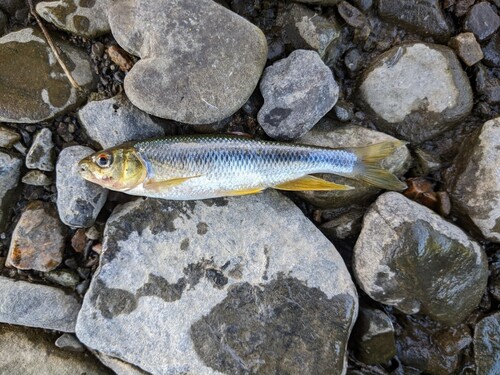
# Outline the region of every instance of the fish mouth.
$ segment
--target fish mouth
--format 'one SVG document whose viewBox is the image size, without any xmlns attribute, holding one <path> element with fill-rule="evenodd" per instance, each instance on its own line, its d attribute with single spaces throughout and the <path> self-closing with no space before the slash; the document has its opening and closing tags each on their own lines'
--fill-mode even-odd
<svg viewBox="0 0 500 375">
<path fill-rule="evenodd" d="M 90 167 L 90 161 L 86 158 L 81 160 L 78 164 L 78 172 L 80 176 L 84 179 L 88 181 L 94 182 L 95 181 L 95 177 L 93 173 L 91 172 Z"/>
</svg>

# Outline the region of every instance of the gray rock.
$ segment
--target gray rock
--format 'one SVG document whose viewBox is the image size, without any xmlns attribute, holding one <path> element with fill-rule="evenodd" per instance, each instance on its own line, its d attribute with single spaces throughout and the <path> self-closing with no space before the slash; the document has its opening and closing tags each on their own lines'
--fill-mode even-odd
<svg viewBox="0 0 500 375">
<path fill-rule="evenodd" d="M 486 239 L 496 242 L 500 242 L 500 177 L 498 170 L 500 163 L 500 117 L 485 123 L 477 136 L 464 144 L 463 149 L 458 155 L 453 167 L 446 174 L 446 188 L 449 193 L 454 208 L 478 229 Z"/>
<path fill-rule="evenodd" d="M 52 184 L 53 182 L 48 176 L 41 172 L 37 170 L 33 170 L 28 172 L 22 177 L 22 181 L 24 184 L 36 186 L 48 186 Z"/>
<path fill-rule="evenodd" d="M 79 284 L 80 280 L 79 276 L 76 272 L 72 270 L 63 269 L 61 270 L 56 270 L 46 273 L 45 276 L 46 279 L 54 283 L 65 287 L 74 288 Z"/>
<path fill-rule="evenodd" d="M 85 353 L 77 353 L 64 350 L 54 346 L 54 335 L 40 330 L 27 329 L 23 327 L 18 327 L 2 324 L 0 327 L 0 373 L 4 374 L 41 375 L 49 374 L 52 375 L 73 375 L 77 374 L 100 375 L 110 375 L 113 374 L 93 357 Z"/>
<path fill-rule="evenodd" d="M 282 29 L 282 38 L 288 44 L 292 45 L 293 49 L 312 49 L 319 53 L 322 58 L 327 58 L 330 52 L 336 48 L 341 41 L 341 27 L 332 17 L 326 18 L 306 7 L 300 4 L 293 3 L 286 6 L 278 15 L 277 23 Z"/>
<path fill-rule="evenodd" d="M 120 360 L 111 356 L 106 355 L 96 351 L 91 352 L 105 365 L 109 368 L 113 370 L 116 374 L 123 375 L 150 375 L 150 373 L 146 372 L 131 364 Z"/>
<path fill-rule="evenodd" d="M 474 334 L 474 356 L 477 368 L 477 374 L 491 375 L 498 374 L 500 370 L 500 312 L 496 313 L 484 318 L 476 324 Z"/>
<path fill-rule="evenodd" d="M 453 48 L 461 59 L 467 66 L 471 66 L 482 60 L 484 56 L 480 46 L 475 37 L 473 33 L 462 33 L 450 39 L 449 46 Z"/>
<path fill-rule="evenodd" d="M 490 37 L 500 26 L 500 18 L 489 2 L 483 1 L 474 5 L 469 11 L 465 20 L 464 27 L 467 30 L 473 32 L 480 41 L 482 41 Z"/>
<path fill-rule="evenodd" d="M 288 373 L 314 374 L 323 373 L 344 373 L 346 344 L 357 310 L 357 297 L 354 285 L 340 256 L 333 247 L 288 199 L 273 190 L 259 195 L 214 200 L 192 201 L 137 200 L 117 208 L 107 222 L 100 266 L 95 274 L 78 318 L 77 337 L 87 346 L 131 363 L 153 374 L 195 373 L 199 374 Z"/>
<path fill-rule="evenodd" d="M 395 141 L 393 137 L 383 133 L 353 125 L 335 125 L 329 120 L 323 120 L 304 136 L 298 139 L 297 143 L 314 145 L 324 147 L 336 148 L 339 147 L 360 147 L 382 142 L 387 141 Z M 339 184 L 346 184 L 356 189 L 345 191 L 317 191 L 297 192 L 299 196 L 315 206 L 323 208 L 333 208 L 346 207 L 356 204 L 363 204 L 371 201 L 382 191 L 379 189 L 354 180 L 334 175 L 326 174 L 319 174 L 318 176 L 329 181 L 333 181 Z M 402 144 L 393 155 L 382 161 L 381 166 L 390 171 L 398 176 L 402 176 L 408 169 L 411 163 L 411 156 L 406 146 Z"/>
<path fill-rule="evenodd" d="M 321 225 L 319 229 L 324 233 L 326 237 L 332 241 L 340 239 L 344 239 L 355 236 L 360 233 L 361 228 L 361 224 L 363 216 L 365 209 L 356 207 L 343 213 L 339 215 L 335 218 Z"/>
<path fill-rule="evenodd" d="M 130 53 L 141 57 L 124 79 L 125 92 L 132 103 L 146 112 L 157 116 L 191 124 L 205 124 L 219 121 L 231 115 L 243 106 L 255 89 L 265 64 L 267 55 L 267 45 L 265 37 L 258 28 L 234 13 L 210 0 L 186 0 L 181 2 L 170 0 L 126 0 L 111 3 L 109 11 L 109 20 L 113 34 L 118 43 Z"/>
<path fill-rule="evenodd" d="M 95 220 L 106 200 L 108 191 L 96 184 L 91 183 L 81 178 L 78 171 L 78 162 L 95 151 L 85 146 L 72 146 L 63 150 L 59 155 L 56 168 L 57 206 L 61 220 L 67 225 L 71 227 L 90 227 L 94 224 Z"/>
<path fill-rule="evenodd" d="M 55 342 L 55 346 L 62 349 L 75 352 L 85 352 L 85 348 L 74 335 L 67 333 L 63 333 Z"/>
<path fill-rule="evenodd" d="M 294 139 L 303 135 L 313 127 L 336 103 L 339 93 L 339 88 L 333 77 L 331 70 L 325 65 L 318 54 L 314 51 L 296 50 L 287 57 L 275 63 L 266 69 L 260 84 L 260 89 L 264 99 L 264 104 L 258 114 L 258 121 L 268 136 L 275 139 L 288 140 Z"/>
<path fill-rule="evenodd" d="M 0 121 L 26 123 L 34 123 L 50 119 L 75 107 L 85 101 L 85 95 L 72 87 L 46 42 L 40 30 L 32 28 L 26 28 L 0 37 L 0 61 L 2 61 L 2 68 L 0 72 L 0 79 L 3 83 L 0 87 Z M 73 77 L 82 88 L 91 90 L 95 85 L 94 77 L 88 57 L 86 53 L 57 38 L 53 37 L 56 44 L 60 48 Z M 23 74 L 18 74 L 22 70 Z"/>
<path fill-rule="evenodd" d="M 165 133 L 162 127 L 155 122 L 150 116 L 133 105 L 124 94 L 120 94 L 112 98 L 99 101 L 93 101 L 88 103 L 78 111 L 78 117 L 84 129 L 91 139 L 96 142 L 103 148 L 107 148 L 119 145 L 128 141 L 137 140 L 161 136 Z"/>
<path fill-rule="evenodd" d="M 356 357 L 366 364 L 371 364 L 384 363 L 394 357 L 396 353 L 395 335 L 393 323 L 389 317 L 381 310 L 369 308 L 360 308 L 358 317 L 353 332 L 353 337 L 356 344 L 355 349 L 356 353 Z"/>
<path fill-rule="evenodd" d="M 9 211 L 16 197 L 16 188 L 18 184 L 20 176 L 20 172 L 23 162 L 20 158 L 11 155 L 6 153 L 0 152 L 0 231 L 4 228 L 7 220 Z"/>
<path fill-rule="evenodd" d="M 365 16 L 361 11 L 347 1 L 342 1 L 338 4 L 337 9 L 340 15 L 345 21 L 349 25 L 357 29 L 361 30 L 366 29 L 365 33 L 363 34 L 367 37 L 371 31 L 371 29 Z"/>
<path fill-rule="evenodd" d="M 451 28 L 447 23 L 439 0 L 379 0 L 379 13 L 382 18 L 397 25 L 409 30 L 425 36 L 432 36 L 441 41 L 446 41 L 449 37 L 451 33 Z"/>
<path fill-rule="evenodd" d="M 479 95 L 483 96 L 483 99 L 491 104 L 496 104 L 500 103 L 500 79 L 495 71 L 498 69 L 489 69 L 481 64 L 476 64 L 476 72 L 475 83 L 476 89 Z"/>
<path fill-rule="evenodd" d="M 39 285 L 23 281 L 15 280 L 0 276 L 0 322 L 5 323 L 48 329 L 65 332 L 74 332 L 77 316 L 80 309 L 80 304 L 74 296 L 70 295 L 59 289 L 43 285 Z"/>
<path fill-rule="evenodd" d="M 58 28 L 83 37 L 92 38 L 110 32 L 110 28 L 107 16 L 107 6 L 108 0 L 61 0 L 57 1 L 42 1 L 36 5 L 36 12 L 48 22 L 53 24 Z"/>
<path fill-rule="evenodd" d="M 5 148 L 11 148 L 14 144 L 20 140 L 20 135 L 16 132 L 6 127 L 2 126 L 0 126 L 0 147 Z"/>
<path fill-rule="evenodd" d="M 379 56 L 363 74 L 359 91 L 359 96 L 368 111 L 377 117 L 377 125 L 381 130 L 401 137 L 412 142 L 421 142 L 432 138 L 447 130 L 470 113 L 473 103 L 472 91 L 467 77 L 453 51 L 448 47 L 432 44 L 417 43 L 403 45 L 393 48 Z"/>
<path fill-rule="evenodd" d="M 59 219 L 56 211 L 51 203 L 44 203 L 40 201 L 32 201 L 22 214 L 13 232 L 6 262 L 6 266 L 26 270 L 35 270 L 43 272 L 53 271 L 61 262 L 65 246 L 65 241 L 62 224 Z"/>
<path fill-rule="evenodd" d="M 361 288 L 374 300 L 397 308 L 405 314 L 414 314 L 420 312 L 439 322 L 449 325 L 457 324 L 466 318 L 479 303 L 486 287 L 488 273 L 486 256 L 479 244 L 469 238 L 462 230 L 446 221 L 429 209 L 409 200 L 399 193 L 389 192 L 380 196 L 365 216 L 361 233 L 355 245 L 353 266 L 355 275 Z"/>
<path fill-rule="evenodd" d="M 297 2 L 305 3 L 307 4 L 322 5 L 331 6 L 329 5 L 334 5 L 340 2 L 342 0 L 297 0 Z"/>
<path fill-rule="evenodd" d="M 26 156 L 26 167 L 30 169 L 37 169 L 50 172 L 54 170 L 55 154 L 53 148 L 54 148 L 54 144 L 52 140 L 52 132 L 47 128 L 43 128 L 36 134 L 34 138 L 33 143 Z"/>
<path fill-rule="evenodd" d="M 484 56 L 484 61 L 483 59 L 484 64 L 493 67 L 500 67 L 500 33 L 495 33 L 495 34 L 482 49 Z"/>
</svg>

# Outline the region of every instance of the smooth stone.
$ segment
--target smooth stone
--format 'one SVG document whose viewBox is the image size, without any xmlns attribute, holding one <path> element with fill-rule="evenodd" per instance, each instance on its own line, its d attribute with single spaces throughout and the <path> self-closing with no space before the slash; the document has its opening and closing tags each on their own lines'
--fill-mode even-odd
<svg viewBox="0 0 500 375">
<path fill-rule="evenodd" d="M 308 374 L 331 373 L 342 374 L 346 369 L 346 345 L 357 311 L 357 296 L 355 287 L 342 259 L 334 247 L 314 226 L 293 203 L 276 191 L 267 191 L 258 195 L 198 201 L 137 200 L 117 207 L 106 224 L 100 267 L 95 273 L 78 318 L 77 335 L 81 342 L 95 350 L 131 363 L 152 374 L 186 374 L 293 373 Z"/>
<path fill-rule="evenodd" d="M 92 149 L 82 146 L 71 146 L 63 150 L 59 155 L 56 168 L 57 206 L 61 220 L 65 224 L 71 227 L 91 227 L 94 223 L 107 198 L 108 191 L 100 186 L 84 180 L 79 174 L 78 163 L 80 160 L 94 152 Z"/>
<path fill-rule="evenodd" d="M 74 288 L 80 283 L 80 279 L 77 273 L 71 270 L 61 269 L 63 270 L 56 270 L 49 272 L 45 274 L 45 278 L 50 281 L 56 284 L 66 287 L 70 288 Z"/>
<path fill-rule="evenodd" d="M 356 344 L 355 349 L 356 353 L 356 357 L 364 363 L 369 364 L 385 363 L 395 356 L 396 352 L 395 335 L 394 327 L 390 317 L 380 310 L 371 308 L 360 308 L 358 317 L 353 332 L 353 339 Z"/>
<path fill-rule="evenodd" d="M 387 141 L 393 141 L 396 139 L 384 133 L 353 125 L 337 125 L 328 120 L 323 120 L 305 135 L 295 141 L 298 143 L 330 148 L 345 147 L 360 147 Z M 354 190 L 342 191 L 318 191 L 296 192 L 300 197 L 317 207 L 326 208 L 331 208 L 348 207 L 355 204 L 359 204 L 368 203 L 380 193 L 381 189 L 366 184 L 355 180 L 331 174 L 317 174 L 318 177 L 340 184 L 345 184 L 354 187 Z M 411 162 L 411 156 L 406 146 L 402 144 L 393 154 L 382 161 L 381 166 L 386 169 L 399 176 L 404 175 L 410 166 Z"/>
<path fill-rule="evenodd" d="M 480 46 L 475 37 L 473 33 L 462 33 L 450 39 L 449 46 L 453 48 L 461 59 L 467 66 L 471 66 L 482 60 L 484 56 Z"/>
<path fill-rule="evenodd" d="M 54 170 L 55 155 L 53 150 L 54 146 L 52 139 L 52 132 L 47 128 L 42 128 L 35 136 L 32 145 L 29 150 L 26 156 L 26 167 L 30 169 L 37 169 L 50 172 Z"/>
<path fill-rule="evenodd" d="M 85 348 L 74 335 L 67 333 L 63 333 L 55 342 L 55 346 L 62 349 L 74 352 L 85 352 Z"/>
<path fill-rule="evenodd" d="M 474 334 L 474 356 L 477 368 L 477 374 L 492 375 L 500 373 L 500 313 L 498 312 L 484 318 L 476 324 Z"/>
<path fill-rule="evenodd" d="M 107 15 L 108 0 L 60 0 L 58 1 L 42 1 L 36 5 L 36 12 L 48 22 L 53 24 L 58 28 L 82 37 L 93 38 L 110 32 L 110 28 Z"/>
<path fill-rule="evenodd" d="M 59 219 L 56 211 L 52 204 L 39 201 L 32 201 L 22 214 L 13 232 L 9 250 L 6 262 L 6 266 L 24 270 L 35 270 L 43 272 L 53 271 L 61 262 L 65 246 L 65 241 L 62 224 Z"/>
<path fill-rule="evenodd" d="M 354 273 L 360 287 L 373 299 L 384 304 L 394 306 L 405 314 L 423 313 L 432 319 L 447 325 L 453 325 L 461 322 L 478 306 L 487 284 L 488 272 L 486 255 L 479 244 L 468 237 L 461 229 L 446 221 L 429 209 L 410 200 L 398 193 L 389 192 L 380 196 L 365 215 L 362 230 L 354 248 L 354 258 L 353 265 Z"/>
<path fill-rule="evenodd" d="M 440 41 L 446 41 L 450 36 L 451 32 L 451 28 L 446 21 L 440 0 L 379 0 L 378 8 L 381 18 L 409 30 L 425 36 L 431 36 Z"/>
<path fill-rule="evenodd" d="M 78 111 L 78 118 L 88 136 L 103 148 L 109 148 L 130 141 L 163 136 L 165 133 L 162 127 L 155 122 L 148 114 L 140 110 L 131 103 L 123 93 L 109 99 L 98 101 L 93 101 L 88 103 Z"/>
<path fill-rule="evenodd" d="M 446 188 L 450 196 L 453 208 L 459 212 L 467 221 L 472 223 L 486 239 L 495 242 L 500 242 L 500 176 L 499 172 L 500 160 L 500 117 L 484 123 L 477 136 L 464 143 L 463 151 L 459 153 L 453 167 L 446 173 Z"/>
<path fill-rule="evenodd" d="M 2 148 L 6 148 L 10 149 L 16 143 L 21 139 L 20 135 L 15 131 L 3 126 L 0 126 L 0 147 Z"/>
<path fill-rule="evenodd" d="M 22 177 L 22 181 L 24 184 L 36 186 L 48 186 L 52 184 L 53 182 L 48 176 L 41 172 L 37 170 L 33 170 L 28 172 Z"/>
<path fill-rule="evenodd" d="M 74 332 L 77 316 L 80 309 L 80 304 L 75 297 L 57 288 L 12 279 L 0 276 L 0 322 L 25 326 L 42 328 L 64 332 Z"/>
<path fill-rule="evenodd" d="M 181 2 L 172 0 L 125 0 L 110 3 L 109 20 L 113 35 L 120 46 L 129 52 L 142 58 L 125 77 L 124 86 L 126 94 L 132 103 L 142 110 L 156 116 L 190 124 L 206 124 L 216 122 L 230 116 L 243 106 L 255 89 L 265 65 L 267 56 L 267 44 L 265 36 L 258 28 L 236 14 L 210 0 L 185 0 Z"/>
<path fill-rule="evenodd" d="M 84 94 L 72 87 L 45 40 L 43 34 L 36 28 L 26 28 L 8 34 L 0 38 L 0 80 L 3 84 L 0 88 L 0 122 L 29 123 L 34 123 L 50 119 L 71 109 L 82 103 L 86 98 Z M 90 62 L 85 52 L 53 36 L 54 41 L 61 50 L 66 63 L 75 81 L 85 90 L 92 90 L 95 85 L 95 81 Z M 24 74 L 19 74 L 20 70 Z"/>
<path fill-rule="evenodd" d="M 496 33 L 488 42 L 482 49 L 484 56 L 483 60 L 484 64 L 491 67 L 495 67 L 500 68 L 500 33 Z"/>
<path fill-rule="evenodd" d="M 335 104 L 339 95 L 339 88 L 333 77 L 331 70 L 324 64 L 317 52 L 304 50 L 296 50 L 286 58 L 276 62 L 265 70 L 259 87 L 264 98 L 264 104 L 260 110 L 257 117 L 259 123 L 267 134 L 274 139 L 285 140 L 295 139 L 307 133 Z"/>
<path fill-rule="evenodd" d="M 357 8 L 348 2 L 346 1 L 341 1 L 338 5 L 337 9 L 340 15 L 345 21 L 349 25 L 357 29 L 368 28 L 368 31 L 371 31 L 369 27 L 367 19 L 363 13 Z"/>
<path fill-rule="evenodd" d="M 0 152 L 0 230 L 3 230 L 7 221 L 10 210 L 16 199 L 17 194 L 16 189 L 19 181 L 21 168 L 23 164 L 23 160 L 15 156 L 2 152 Z"/>
<path fill-rule="evenodd" d="M 417 143 L 431 139 L 451 128 L 470 113 L 473 103 L 472 90 L 467 76 L 463 70 L 454 52 L 448 47 L 434 44 L 414 43 L 395 47 L 379 56 L 370 66 L 363 75 L 359 89 L 359 96 L 367 111 L 377 118 L 376 124 L 382 131 L 401 137 L 406 140 Z"/>
<path fill-rule="evenodd" d="M 500 26 L 500 17 L 491 5 L 486 0 L 481 2 L 477 3 L 469 10 L 464 23 L 464 28 L 469 31 L 473 32 L 480 41 L 486 40 L 488 38 L 496 32 Z"/>
<path fill-rule="evenodd" d="M 54 335 L 43 331 L 1 324 L 0 327 L 0 373 L 4 374 L 35 375 L 74 375 L 78 374 L 99 375 L 110 375 L 113 373 L 101 364 L 98 360 L 86 353 L 80 353 L 72 352 L 59 348 L 54 345 Z"/>
<path fill-rule="evenodd" d="M 295 3 L 291 3 L 284 8 L 279 14 L 276 22 L 281 28 L 282 40 L 291 45 L 294 50 L 301 49 L 311 49 L 316 51 L 320 55 L 322 59 L 328 58 L 329 54 L 338 46 L 341 41 L 341 28 L 337 21 L 332 17 L 326 18 L 303 5 Z"/>
</svg>

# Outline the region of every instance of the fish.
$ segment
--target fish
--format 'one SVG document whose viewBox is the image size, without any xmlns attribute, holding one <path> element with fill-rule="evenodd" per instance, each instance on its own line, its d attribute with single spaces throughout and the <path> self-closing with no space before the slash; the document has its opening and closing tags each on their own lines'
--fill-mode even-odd
<svg viewBox="0 0 500 375">
<path fill-rule="evenodd" d="M 350 186 L 331 182 L 312 175 L 320 173 L 328 173 L 360 181 L 379 188 L 398 191 L 406 189 L 407 185 L 389 171 L 380 167 L 378 163 L 391 154 L 404 143 L 398 140 L 379 143 L 363 147 L 329 148 L 254 139 L 232 135 L 189 135 L 158 138 L 128 143 L 97 152 L 81 160 L 78 165 L 80 175 L 84 179 L 109 189 L 133 195 L 172 200 L 194 200 L 259 193 L 268 188 L 289 191 L 342 191 L 354 189 Z"/>
</svg>

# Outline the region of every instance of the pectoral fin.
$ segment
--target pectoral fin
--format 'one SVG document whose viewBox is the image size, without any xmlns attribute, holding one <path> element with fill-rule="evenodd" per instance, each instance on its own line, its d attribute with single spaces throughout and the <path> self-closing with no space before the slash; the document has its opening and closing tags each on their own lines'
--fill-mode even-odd
<svg viewBox="0 0 500 375">
<path fill-rule="evenodd" d="M 301 178 L 287 182 L 274 186 L 275 189 L 293 191 L 320 191 L 343 190 L 350 190 L 354 188 L 350 186 L 338 184 L 319 178 L 312 176 L 308 175 Z"/>
<path fill-rule="evenodd" d="M 177 186 L 190 179 L 200 177 L 198 176 L 194 176 L 192 177 L 178 178 L 174 179 L 164 180 L 159 181 L 152 179 L 149 180 L 143 185 L 144 189 L 151 191 L 158 192 Z"/>
</svg>

